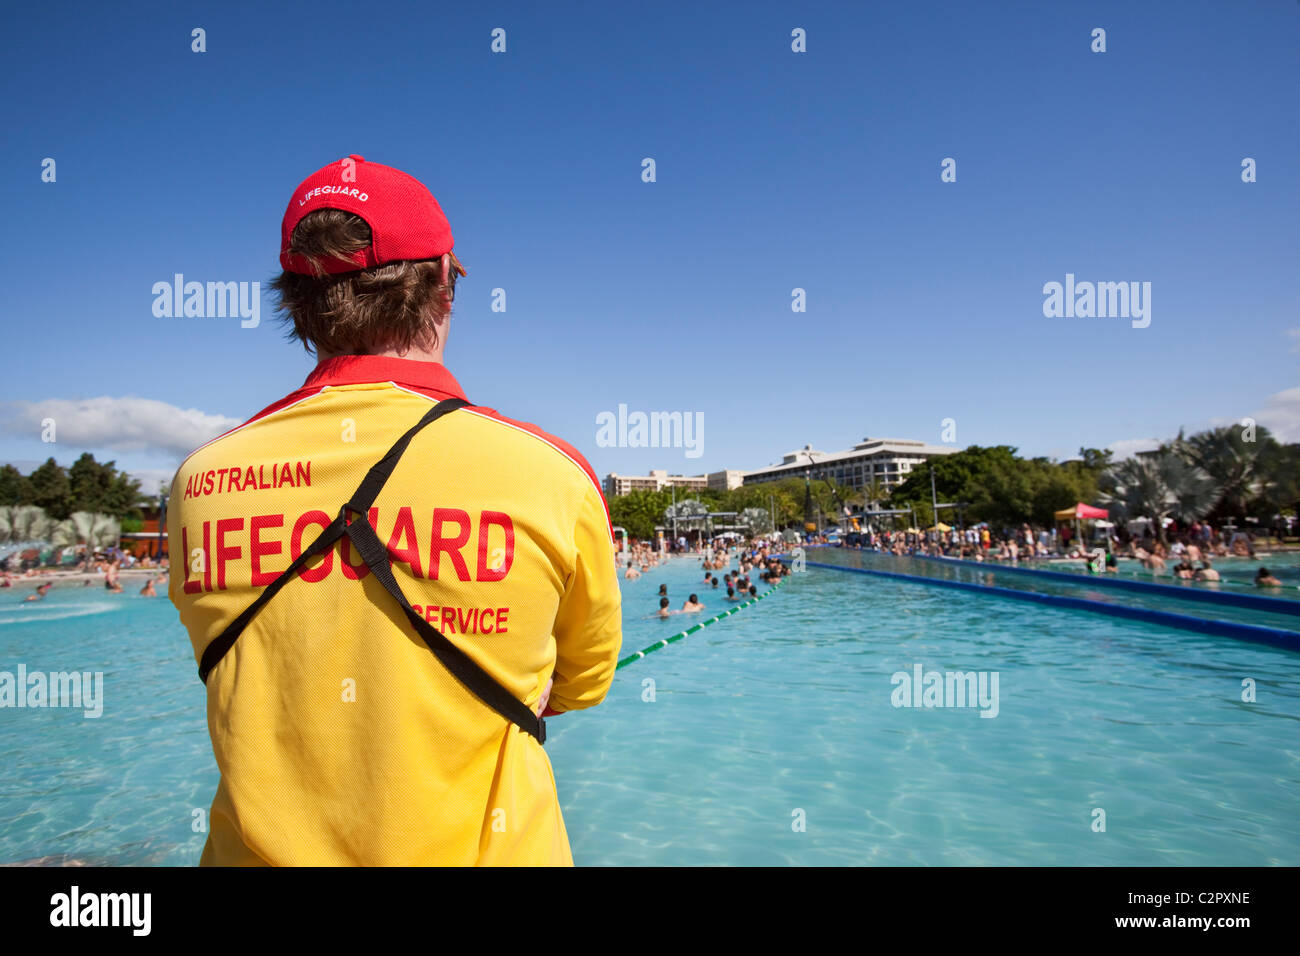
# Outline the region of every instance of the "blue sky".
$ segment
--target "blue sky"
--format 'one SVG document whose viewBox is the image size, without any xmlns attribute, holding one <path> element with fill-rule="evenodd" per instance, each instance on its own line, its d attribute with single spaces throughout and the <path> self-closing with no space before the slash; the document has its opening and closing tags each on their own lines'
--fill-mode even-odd
<svg viewBox="0 0 1300 956">
<path fill-rule="evenodd" d="M 1014 444 L 1025 453 L 1060 456 L 1250 415 L 1300 441 L 1300 230 L 1300 2 L 1235 3 L 577 4 L 30 5 L 10 17 L 0 41 L 9 82 L 0 162 L 11 226 L 0 233 L 10 357 L 0 397 L 0 461 L 72 460 L 85 449 L 143 472 L 171 473 L 187 440 L 228 420 L 241 420 L 300 385 L 313 361 L 284 338 L 265 293 L 260 327 L 244 330 L 237 319 L 154 318 L 152 285 L 180 273 L 196 281 L 268 281 L 276 274 L 280 220 L 294 186 L 316 168 L 352 152 L 408 171 L 428 184 L 449 216 L 468 277 L 459 288 L 446 360 L 471 399 L 570 439 L 602 474 L 760 467 L 806 442 L 829 453 L 871 435 L 939 440 L 941 419 L 956 418 L 958 444 Z M 1069 273 L 1081 280 L 1151 282 L 1151 326 L 1136 330 L 1123 318 L 1044 318 L 1042 286 Z M 704 451 L 596 447 L 596 415 L 624 403 L 632 410 L 704 413 Z M 36 421 L 60 408 L 60 441 L 42 444 Z M 1258 182 L 1241 182 L 1242 158 L 1256 159 Z M 957 182 L 939 181 L 943 158 L 957 160 Z M 792 288 L 806 289 L 807 313 L 791 312 Z M 507 312 L 491 312 L 491 289 L 506 289 Z M 793 28 L 807 30 L 807 53 L 791 52 Z M 1106 53 L 1090 51 L 1092 28 L 1106 29 Z M 206 30 L 207 53 L 191 52 L 192 28 Z M 657 182 L 641 182 L 642 158 L 655 158 Z M 507 53 L 490 52 L 495 27 L 506 29 Z M 43 158 L 56 159 L 57 181 L 41 182 Z M 69 410 L 97 398 L 97 417 Z"/>
</svg>

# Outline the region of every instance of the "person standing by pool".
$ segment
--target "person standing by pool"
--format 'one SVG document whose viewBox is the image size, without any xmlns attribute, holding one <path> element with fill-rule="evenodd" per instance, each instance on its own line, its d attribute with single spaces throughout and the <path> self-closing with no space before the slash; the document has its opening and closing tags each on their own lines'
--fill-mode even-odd
<svg viewBox="0 0 1300 956">
<path fill-rule="evenodd" d="M 202 865 L 567 865 L 573 862 L 544 741 L 544 717 L 600 704 L 613 679 L 621 637 L 621 606 L 608 509 L 593 471 L 576 449 L 539 429 L 469 402 L 443 361 L 457 273 L 463 275 L 446 218 L 426 186 L 404 172 L 353 156 L 320 169 L 295 189 L 282 222 L 281 274 L 272 284 L 295 336 L 318 361 L 303 386 L 189 456 L 173 479 L 167 531 L 180 555 L 168 590 L 190 635 L 207 691 L 209 729 L 220 775 Z"/>
</svg>

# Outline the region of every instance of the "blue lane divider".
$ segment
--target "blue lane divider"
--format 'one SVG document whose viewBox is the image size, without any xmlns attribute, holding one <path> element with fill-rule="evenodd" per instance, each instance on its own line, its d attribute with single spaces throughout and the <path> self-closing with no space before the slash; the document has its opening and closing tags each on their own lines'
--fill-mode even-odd
<svg viewBox="0 0 1300 956">
<path fill-rule="evenodd" d="M 1024 601 L 1028 601 L 1142 621 L 1213 635 L 1229 637 L 1291 650 L 1300 650 L 1300 633 L 1282 629 L 1199 618 L 1188 615 L 1105 603 L 1086 599 L 1065 597 L 909 574 L 843 566 L 821 562 L 805 561 L 808 566 L 952 588 Z"/>
<path fill-rule="evenodd" d="M 955 558 L 921 555 L 906 555 L 911 558 L 984 571 L 1003 572 L 1065 580 L 1078 584 L 1096 585 L 1193 601 L 1239 607 L 1281 614 L 1300 616 L 1300 601 L 1284 598 L 1210 591 L 1190 586 L 1181 586 L 1108 577 L 1104 574 L 1085 575 L 1059 571 L 1011 566 L 993 562 L 978 563 Z"/>
</svg>

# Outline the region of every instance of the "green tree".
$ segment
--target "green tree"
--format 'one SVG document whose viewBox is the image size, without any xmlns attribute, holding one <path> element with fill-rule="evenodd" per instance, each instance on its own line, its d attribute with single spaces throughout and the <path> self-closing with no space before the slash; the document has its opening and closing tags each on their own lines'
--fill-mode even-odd
<svg viewBox="0 0 1300 956">
<path fill-rule="evenodd" d="M 965 517 L 967 521 L 986 520 L 996 526 L 1015 524 L 1031 519 L 1037 482 L 1031 474 L 1035 466 L 1016 457 L 1013 446 L 971 446 L 952 455 L 937 456 L 914 468 L 906 480 L 894 488 L 889 500 L 894 508 L 911 506 L 916 509 L 918 522 L 933 524 L 931 501 L 931 468 L 934 474 L 934 491 L 940 501 L 966 503 Z"/>
<path fill-rule="evenodd" d="M 52 520 L 59 521 L 67 519 L 74 509 L 74 499 L 71 485 L 67 472 L 51 457 L 28 477 L 32 493 L 32 504 L 43 509 Z"/>
<path fill-rule="evenodd" d="M 74 506 L 77 510 L 89 512 L 105 512 L 108 494 L 115 471 L 112 462 L 104 464 L 97 462 L 92 454 L 88 452 L 82 454 L 68 470 L 68 477 L 72 493 Z"/>
<path fill-rule="evenodd" d="M 74 509 L 82 511 L 104 513 L 119 519 L 141 517 L 140 507 L 142 496 L 139 482 L 116 468 L 114 461 L 98 463 L 91 453 L 83 453 L 67 472 L 72 490 Z"/>
<path fill-rule="evenodd" d="M 10 507 L 31 503 L 32 491 L 29 479 L 25 476 L 13 465 L 7 464 L 0 467 L 0 506 Z"/>
<path fill-rule="evenodd" d="M 1098 476 L 1110 466 L 1113 453 L 1108 449 L 1100 449 L 1080 447 L 1079 452 L 1079 461 L 1083 467 Z"/>
<path fill-rule="evenodd" d="M 142 517 L 141 505 L 151 503 L 156 500 L 155 496 L 143 493 L 139 481 L 123 471 L 116 471 L 107 492 L 105 512 L 118 519 Z"/>
<path fill-rule="evenodd" d="M 626 529 L 629 535 L 644 541 L 654 540 L 655 534 L 655 526 L 663 524 L 664 511 L 671 503 L 671 490 L 661 491 L 636 491 L 609 499 L 609 504 L 612 524 Z"/>
<path fill-rule="evenodd" d="M 1055 522 L 1055 512 L 1071 507 L 1080 502 L 1091 503 L 1098 500 L 1099 494 L 1096 475 L 1087 467 L 1073 461 L 1045 467 L 1033 501 L 1031 522 L 1041 526 L 1049 526 Z"/>
<path fill-rule="evenodd" d="M 746 485 L 732 491 L 724 509 L 742 512 L 747 508 L 759 508 L 769 511 L 775 510 L 775 523 L 777 530 L 802 521 L 804 483 L 802 478 L 788 478 L 775 482 L 764 482 Z"/>
<path fill-rule="evenodd" d="M 1296 514 L 1300 507 L 1300 444 L 1282 444 L 1271 440 L 1261 448 L 1257 465 L 1262 478 L 1263 489 L 1254 505 L 1265 519 L 1280 513 Z"/>
</svg>

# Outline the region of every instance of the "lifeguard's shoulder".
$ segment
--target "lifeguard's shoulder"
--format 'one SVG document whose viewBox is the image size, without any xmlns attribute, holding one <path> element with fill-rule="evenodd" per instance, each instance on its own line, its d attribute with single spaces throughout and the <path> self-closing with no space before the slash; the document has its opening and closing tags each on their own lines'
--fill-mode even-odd
<svg viewBox="0 0 1300 956">
<path fill-rule="evenodd" d="M 510 418 L 487 406 L 467 405 L 456 413 L 471 415 L 483 433 L 483 441 L 492 443 L 504 460 L 512 461 L 533 479 L 545 479 L 563 484 L 567 481 L 576 489 L 593 490 L 602 505 L 608 523 L 608 509 L 599 481 L 587 460 L 574 446 L 534 424 Z M 310 405 L 312 399 L 334 390 L 328 387 L 302 388 L 271 404 L 240 424 L 195 449 L 180 466 L 178 474 L 203 470 L 209 463 L 224 459 L 230 450 L 246 448 L 246 440 L 256 445 L 260 428 L 282 420 L 296 409 Z M 438 397 L 398 386 L 398 391 L 408 396 L 418 396 L 432 404 L 438 402 Z"/>
<path fill-rule="evenodd" d="M 566 475 L 584 486 L 590 485 L 603 502 L 600 483 L 587 460 L 573 445 L 533 424 L 510 418 L 490 407 L 471 405 L 462 409 L 482 422 L 494 441 L 500 441 L 509 447 L 519 449 L 528 464 L 555 469 L 550 473 L 556 476 Z"/>
<path fill-rule="evenodd" d="M 221 460 L 225 452 L 233 446 L 241 447 L 249 428 L 297 405 L 323 393 L 326 389 L 304 387 L 272 403 L 243 422 L 214 437 L 190 452 L 178 467 L 172 483 L 183 474 L 191 474 L 205 471 L 210 463 Z"/>
</svg>

